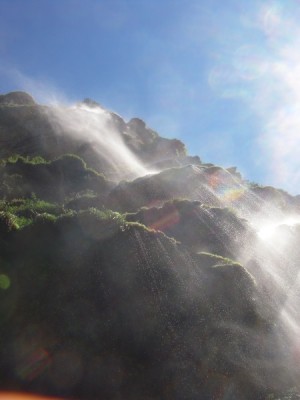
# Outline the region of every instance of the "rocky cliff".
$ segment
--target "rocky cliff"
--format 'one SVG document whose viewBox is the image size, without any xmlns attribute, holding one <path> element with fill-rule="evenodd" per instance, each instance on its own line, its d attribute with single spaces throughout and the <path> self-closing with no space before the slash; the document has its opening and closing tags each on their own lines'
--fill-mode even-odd
<svg viewBox="0 0 300 400">
<path fill-rule="evenodd" d="M 233 400 L 278 399 L 296 395 L 300 375 L 297 354 L 298 303 L 296 278 L 299 272 L 299 198 L 277 189 L 250 184 L 234 169 L 202 163 L 199 157 L 188 157 L 184 144 L 178 140 L 162 138 L 137 117 L 128 122 L 89 99 L 71 107 L 40 106 L 26 93 L 16 92 L 0 96 L 0 333 L 0 390 L 20 390 L 67 398 L 90 399 L 229 399 Z"/>
</svg>

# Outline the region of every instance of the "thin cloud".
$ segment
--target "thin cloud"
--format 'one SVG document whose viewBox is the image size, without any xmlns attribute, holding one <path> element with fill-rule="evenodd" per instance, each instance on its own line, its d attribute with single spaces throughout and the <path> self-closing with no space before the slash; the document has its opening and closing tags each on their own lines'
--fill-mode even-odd
<svg viewBox="0 0 300 400">
<path fill-rule="evenodd" d="M 269 177 L 272 184 L 282 185 L 295 194 L 300 192 L 300 160 L 299 156 L 300 138 L 300 46 L 300 31 L 291 15 L 287 16 L 283 9 L 271 7 L 268 9 L 264 9 L 260 17 L 261 24 L 260 29 L 267 37 L 267 43 L 269 50 L 268 68 L 265 79 L 258 87 L 257 103 L 261 108 L 260 114 L 266 128 L 258 141 L 261 150 L 269 162 Z"/>
<path fill-rule="evenodd" d="M 299 156 L 300 138 L 300 29 L 297 25 L 298 18 L 296 14 L 297 4 L 293 1 L 289 1 L 285 4 L 274 2 L 268 2 L 257 8 L 256 15 L 252 14 L 250 19 L 240 15 L 239 29 L 242 39 L 230 53 L 226 47 L 226 56 L 221 57 L 219 63 L 213 66 L 208 76 L 208 82 L 212 90 L 219 96 L 225 98 L 239 98 L 244 101 L 245 107 L 249 107 L 252 113 L 252 117 L 260 120 L 260 131 L 254 135 L 253 139 L 256 145 L 257 156 L 262 170 L 266 171 L 263 180 L 273 185 L 283 187 L 296 195 L 300 190 L 300 160 Z"/>
</svg>

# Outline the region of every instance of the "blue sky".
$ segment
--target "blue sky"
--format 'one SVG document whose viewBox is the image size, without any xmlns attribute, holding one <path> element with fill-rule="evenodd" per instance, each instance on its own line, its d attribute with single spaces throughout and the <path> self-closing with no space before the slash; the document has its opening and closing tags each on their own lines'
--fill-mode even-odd
<svg viewBox="0 0 300 400">
<path fill-rule="evenodd" d="M 5 0 L 0 0 L 0 91 L 4 93 L 12 90 L 21 89 L 32 93 L 37 100 L 44 103 L 57 99 L 72 102 L 88 97 L 117 112 L 127 119 L 137 115 L 163 136 L 176 137 L 185 142 L 191 155 L 199 155 L 203 161 L 228 166 L 236 165 L 245 177 L 251 181 L 278 186 L 295 194 L 300 193 L 300 30 L 297 26 L 300 15 L 300 2 L 296 0 L 258 1 L 252 0 Z"/>
</svg>

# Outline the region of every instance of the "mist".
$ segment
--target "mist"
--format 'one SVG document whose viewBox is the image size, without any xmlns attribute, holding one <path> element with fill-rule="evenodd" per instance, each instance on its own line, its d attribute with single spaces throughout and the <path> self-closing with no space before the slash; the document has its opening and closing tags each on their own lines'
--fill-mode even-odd
<svg viewBox="0 0 300 400">
<path fill-rule="evenodd" d="M 299 197 L 269 186 L 265 187 L 245 180 L 236 167 L 227 168 L 202 162 L 200 158 L 188 156 L 182 142 L 161 137 L 137 117 L 128 122 L 89 99 L 73 105 L 57 104 L 39 106 L 27 93 L 17 92 L 1 97 L 0 118 L 4 155 L 16 150 L 22 153 L 3 159 L 1 166 L 2 177 L 0 215 L 8 226 L 4 234 L 3 256 L 7 266 L 1 271 L 2 291 L 12 294 L 4 311 L 9 325 L 7 336 L 12 348 L 23 350 L 2 355 L 10 367 L 8 375 L 23 388 L 71 398 L 79 388 L 84 393 L 108 393 L 108 399 L 118 395 L 131 399 L 133 390 L 157 398 L 163 393 L 171 393 L 169 398 L 213 398 L 226 381 L 226 394 L 234 399 L 252 400 L 254 394 L 265 400 L 270 393 L 279 395 L 294 387 L 298 388 L 299 378 L 300 287 L 299 270 L 300 209 Z M 28 331 L 34 331 L 42 345 L 37 352 L 42 361 L 35 361 L 33 346 L 28 338 Z M 69 375 L 61 370 L 60 359 L 67 365 L 77 360 Z M 129 372 L 133 373 L 138 384 L 127 380 Z M 31 277 L 40 277 L 40 267 L 44 271 L 37 285 Z M 111 360 L 109 368 L 104 364 L 108 353 Z M 69 341 L 68 335 L 77 339 Z"/>
<path fill-rule="evenodd" d="M 3 1 L 0 6 L 0 78 L 3 91 L 19 91 L 0 95 L 0 398 L 12 390 L 60 398 L 84 400 L 294 400 L 300 397 L 300 166 L 299 150 L 300 114 L 300 9 L 298 0 L 229 1 L 149 2 L 130 0 L 103 1 Z M 93 98 L 78 102 L 83 95 Z"/>
<path fill-rule="evenodd" d="M 84 103 L 77 103 L 79 104 L 69 106 L 61 105 L 53 105 L 47 109 L 47 114 L 50 122 L 56 134 L 62 137 L 66 135 L 78 141 L 79 145 L 83 143 L 93 149 L 98 155 L 99 159 L 105 160 L 111 170 L 106 171 L 107 175 L 115 180 L 130 179 L 145 175 L 149 172 L 139 159 L 132 153 L 130 149 L 126 146 L 122 137 L 122 132 L 118 131 L 113 120 L 112 114 L 98 105 L 90 106 Z"/>
</svg>

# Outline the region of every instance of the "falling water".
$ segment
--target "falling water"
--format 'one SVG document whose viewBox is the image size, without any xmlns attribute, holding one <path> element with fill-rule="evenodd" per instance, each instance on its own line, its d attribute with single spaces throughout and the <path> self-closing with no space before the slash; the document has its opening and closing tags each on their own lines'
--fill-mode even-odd
<svg viewBox="0 0 300 400">
<path fill-rule="evenodd" d="M 281 368 L 281 371 L 286 370 L 283 379 L 292 379 L 295 385 L 299 384 L 300 342 L 300 275 L 299 271 L 300 255 L 299 245 L 300 235 L 300 214 L 295 210 L 285 211 L 284 207 L 279 207 L 268 201 L 264 200 L 239 182 L 235 182 L 234 189 L 242 194 L 236 198 L 226 197 L 226 188 L 209 188 L 220 200 L 222 205 L 232 207 L 240 218 L 244 218 L 248 221 L 249 227 L 254 233 L 251 241 L 245 242 L 241 236 L 240 240 L 241 246 L 236 256 L 238 261 L 242 263 L 255 278 L 261 293 L 259 308 L 266 319 L 270 322 L 273 327 L 272 335 L 270 337 L 270 351 L 274 353 L 274 365 L 269 368 Z M 235 226 L 226 230 L 227 240 L 234 240 Z M 228 185 L 228 192 L 232 191 L 232 185 Z M 225 231 L 220 228 L 220 232 Z"/>
<path fill-rule="evenodd" d="M 110 167 L 111 174 L 116 180 L 127 179 L 131 179 L 145 175 L 149 172 L 138 159 L 130 150 L 123 141 L 121 133 L 115 127 L 110 113 L 99 106 L 90 107 L 82 103 L 71 107 L 61 106 L 52 107 L 48 109 L 48 116 L 51 124 L 56 132 L 61 135 L 71 136 L 80 143 L 88 143 L 99 156 L 99 159 L 105 160 Z"/>
<path fill-rule="evenodd" d="M 300 303 L 300 276 L 299 272 L 300 252 L 297 246 L 300 238 L 300 215 L 296 212 L 289 214 L 278 207 L 263 199 L 252 191 L 247 185 L 224 169 L 219 169 L 216 173 L 206 174 L 205 168 L 197 166 L 189 166 L 185 172 L 187 180 L 193 182 L 193 188 L 187 196 L 193 200 L 198 200 L 209 205 L 233 208 L 238 216 L 247 221 L 252 240 L 240 236 L 240 246 L 236 255 L 236 260 L 242 263 L 255 278 L 261 294 L 259 308 L 264 317 L 268 319 L 273 328 L 270 346 L 278 346 L 271 350 L 278 354 L 276 362 L 288 370 L 287 375 L 295 375 L 295 383 L 299 376 L 300 346 L 300 319 L 299 315 Z M 82 104 L 70 107 L 58 107 L 49 109 L 50 121 L 58 133 L 70 135 L 79 140 L 89 141 L 100 157 L 105 159 L 118 179 L 131 179 L 145 175 L 149 172 L 125 144 L 121 134 L 113 124 L 111 114 L 100 107 L 90 107 Z M 215 233 L 221 241 L 237 241 L 236 226 L 215 221 Z M 144 259 L 141 265 L 146 269 L 150 280 L 155 280 L 152 275 L 151 260 L 147 260 L 144 244 L 137 237 L 137 245 L 141 251 Z M 207 207 L 205 211 L 209 218 L 216 218 Z"/>
</svg>

